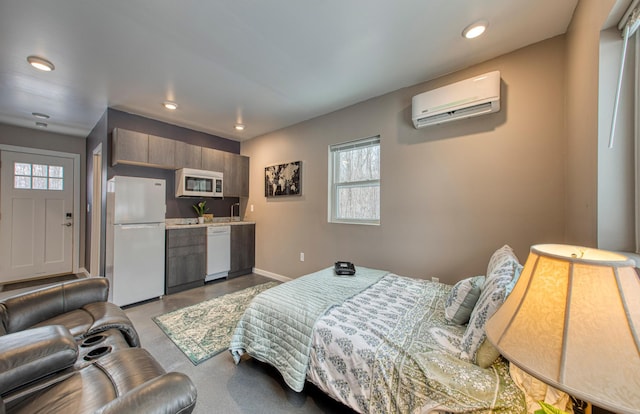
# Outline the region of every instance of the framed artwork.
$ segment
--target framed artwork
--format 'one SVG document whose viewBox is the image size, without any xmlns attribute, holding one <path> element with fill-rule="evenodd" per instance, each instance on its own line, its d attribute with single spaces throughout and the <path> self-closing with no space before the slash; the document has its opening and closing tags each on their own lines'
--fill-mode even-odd
<svg viewBox="0 0 640 414">
<path fill-rule="evenodd" d="M 301 194 L 301 161 L 297 161 L 284 164 L 281 164 L 265 167 L 265 197 L 292 196 Z"/>
</svg>

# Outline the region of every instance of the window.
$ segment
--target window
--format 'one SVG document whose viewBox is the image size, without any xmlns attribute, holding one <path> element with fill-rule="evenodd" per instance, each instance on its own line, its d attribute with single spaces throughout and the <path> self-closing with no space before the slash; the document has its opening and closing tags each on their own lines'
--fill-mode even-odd
<svg viewBox="0 0 640 414">
<path fill-rule="evenodd" d="M 380 224 L 380 136 L 368 138 L 329 146 L 329 222 L 340 223 L 365 224 Z"/>
<path fill-rule="evenodd" d="M 14 189 L 25 189 L 48 190 L 60 191 L 63 190 L 63 166 L 14 162 Z"/>
</svg>

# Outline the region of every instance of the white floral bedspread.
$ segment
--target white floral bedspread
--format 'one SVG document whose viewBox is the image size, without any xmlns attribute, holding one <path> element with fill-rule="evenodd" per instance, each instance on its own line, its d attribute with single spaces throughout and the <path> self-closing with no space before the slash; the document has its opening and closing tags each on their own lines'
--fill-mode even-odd
<svg viewBox="0 0 640 414">
<path fill-rule="evenodd" d="M 316 322 L 312 342 L 311 357 L 307 378 L 331 396 L 361 413 L 414 413 L 427 412 L 433 409 L 452 412 L 476 412 L 525 413 L 526 409 L 523 395 L 509 376 L 507 362 L 501 358 L 486 370 L 458 358 L 460 341 L 465 327 L 448 324 L 444 318 L 443 301 L 452 286 L 388 274 L 377 283 L 342 304 L 331 309 Z"/>
</svg>

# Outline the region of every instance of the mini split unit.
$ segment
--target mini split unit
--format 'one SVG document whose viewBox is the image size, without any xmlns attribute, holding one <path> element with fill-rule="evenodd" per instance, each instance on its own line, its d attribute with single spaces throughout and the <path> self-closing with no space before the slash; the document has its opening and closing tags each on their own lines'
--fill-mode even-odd
<svg viewBox="0 0 640 414">
<path fill-rule="evenodd" d="M 494 71 L 458 82 L 414 96 L 412 100 L 412 121 L 416 129 L 424 127 L 500 111 L 500 71 Z"/>
</svg>

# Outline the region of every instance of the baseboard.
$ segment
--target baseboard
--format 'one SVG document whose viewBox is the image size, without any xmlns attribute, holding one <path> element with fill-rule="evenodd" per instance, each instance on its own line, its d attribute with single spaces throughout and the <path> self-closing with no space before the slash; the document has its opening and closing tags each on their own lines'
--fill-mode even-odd
<svg viewBox="0 0 640 414">
<path fill-rule="evenodd" d="M 270 278 L 280 281 L 285 282 L 291 281 L 292 279 L 288 277 L 257 268 L 253 268 L 253 273 Z"/>
</svg>

